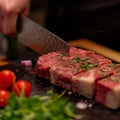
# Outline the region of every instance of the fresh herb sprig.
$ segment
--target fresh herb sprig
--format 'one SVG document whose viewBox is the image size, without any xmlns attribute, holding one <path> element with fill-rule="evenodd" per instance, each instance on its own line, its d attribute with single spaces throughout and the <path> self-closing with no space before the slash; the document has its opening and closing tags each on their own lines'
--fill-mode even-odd
<svg viewBox="0 0 120 120">
<path fill-rule="evenodd" d="M 63 98 L 64 93 L 63 93 L 59 95 L 55 93 L 51 92 L 53 91 L 48 91 L 47 95 L 43 96 L 32 96 L 27 98 L 22 96 L 20 97 L 19 97 L 14 94 L 11 95 L 9 101 L 8 105 L 3 109 L 0 110 L 0 120 L 73 120 L 75 118 L 82 117 L 75 114 L 75 108 L 73 103 L 69 102 L 68 101 L 66 98 Z"/>
</svg>

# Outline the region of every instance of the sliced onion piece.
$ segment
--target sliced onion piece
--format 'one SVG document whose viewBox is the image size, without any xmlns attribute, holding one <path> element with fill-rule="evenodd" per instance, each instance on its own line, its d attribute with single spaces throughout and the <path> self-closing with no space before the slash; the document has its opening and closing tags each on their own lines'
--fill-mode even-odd
<svg viewBox="0 0 120 120">
<path fill-rule="evenodd" d="M 21 63 L 22 66 L 27 67 L 32 66 L 32 60 L 22 60 Z"/>
</svg>

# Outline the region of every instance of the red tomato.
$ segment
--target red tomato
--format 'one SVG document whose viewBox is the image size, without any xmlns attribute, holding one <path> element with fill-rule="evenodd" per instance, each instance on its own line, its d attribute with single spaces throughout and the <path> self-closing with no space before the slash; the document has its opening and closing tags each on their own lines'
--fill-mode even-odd
<svg viewBox="0 0 120 120">
<path fill-rule="evenodd" d="M 0 90 L 2 90 L 6 89 L 3 84 L 0 83 Z"/>
<path fill-rule="evenodd" d="M 23 80 L 19 80 L 13 85 L 12 90 L 12 91 L 18 95 L 21 95 L 22 91 L 27 98 L 30 94 L 32 90 L 32 85 L 27 81 Z"/>
<path fill-rule="evenodd" d="M 0 71 L 0 89 L 7 89 L 12 86 L 12 85 L 16 78 L 16 76 L 14 72 L 10 70 L 4 70 Z"/>
<path fill-rule="evenodd" d="M 0 90 L 0 108 L 2 108 L 6 106 L 7 105 L 10 94 L 10 92 L 6 90 Z"/>
</svg>

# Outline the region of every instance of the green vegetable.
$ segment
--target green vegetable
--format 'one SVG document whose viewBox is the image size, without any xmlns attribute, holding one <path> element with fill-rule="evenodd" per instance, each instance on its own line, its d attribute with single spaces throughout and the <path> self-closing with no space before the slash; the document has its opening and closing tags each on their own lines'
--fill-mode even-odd
<svg viewBox="0 0 120 120">
<path fill-rule="evenodd" d="M 117 68 L 117 65 L 115 63 L 111 63 L 110 66 L 113 68 Z"/>
<path fill-rule="evenodd" d="M 55 93 L 51 92 L 53 91 L 48 91 L 47 95 L 43 96 L 34 96 L 26 98 L 27 97 L 19 96 L 21 97 L 16 96 L 13 92 L 12 95 L 10 97 L 8 105 L 3 109 L 1 109 L 0 114 L 0 120 L 73 120 L 71 119 L 78 117 L 82 117 L 75 114 L 75 108 L 73 103 L 69 102 L 68 101 L 66 98 L 63 98 L 64 93 L 63 93 L 59 95 Z"/>
<path fill-rule="evenodd" d="M 74 62 L 78 62 L 76 63 L 80 62 L 80 57 L 76 56 L 74 60 Z"/>
<path fill-rule="evenodd" d="M 112 81 L 117 82 L 119 82 L 119 79 L 117 78 L 113 78 Z"/>
<path fill-rule="evenodd" d="M 92 62 L 87 62 L 83 64 L 81 64 L 81 68 L 85 70 L 89 70 L 94 68 L 98 65 L 94 64 L 90 63 Z"/>
</svg>

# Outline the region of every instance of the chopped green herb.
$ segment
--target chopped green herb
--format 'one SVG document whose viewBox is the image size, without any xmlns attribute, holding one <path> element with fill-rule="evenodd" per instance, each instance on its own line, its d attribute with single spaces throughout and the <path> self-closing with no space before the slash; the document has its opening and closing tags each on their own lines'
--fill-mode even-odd
<svg viewBox="0 0 120 120">
<path fill-rule="evenodd" d="M 102 81 L 109 81 L 107 80 L 115 82 L 119 82 L 119 79 L 115 77 L 114 78 L 110 76 L 108 76 L 108 79 L 102 79 Z"/>
<path fill-rule="evenodd" d="M 117 68 L 116 64 L 115 63 L 111 63 L 110 66 L 113 68 Z"/>
<path fill-rule="evenodd" d="M 117 70 L 116 73 L 119 73 L 120 71 L 120 70 Z"/>
<path fill-rule="evenodd" d="M 104 77 L 105 75 L 104 71 L 101 71 L 101 77 Z"/>
<path fill-rule="evenodd" d="M 80 69 L 80 65 L 74 68 L 75 73 L 76 71 L 77 73 Z"/>
<path fill-rule="evenodd" d="M 67 62 L 69 64 L 67 65 L 71 65 L 74 66 L 76 62 L 77 63 L 80 63 L 80 57 L 76 56 L 76 57 L 72 59 Z"/>
<path fill-rule="evenodd" d="M 90 58 L 91 57 L 87 57 L 83 59 L 80 60 L 83 62 L 87 62 Z"/>
<path fill-rule="evenodd" d="M 86 64 L 81 64 L 81 68 L 85 70 L 87 70 L 91 69 L 95 67 L 95 64 L 93 64 L 90 62 L 86 62 Z"/>
<path fill-rule="evenodd" d="M 80 62 L 80 57 L 76 56 L 74 60 L 74 62 L 78 62 L 76 63 Z"/>
<path fill-rule="evenodd" d="M 57 54 L 58 57 L 61 58 L 65 55 L 62 54 Z"/>
<path fill-rule="evenodd" d="M 108 79 L 115 82 L 119 82 L 119 79 L 116 77 L 111 77 Z"/>
<path fill-rule="evenodd" d="M 73 61 L 68 61 L 68 65 L 74 65 L 76 63 Z"/>
<path fill-rule="evenodd" d="M 111 79 L 115 82 L 119 82 L 119 79 L 117 78 Z"/>
</svg>

